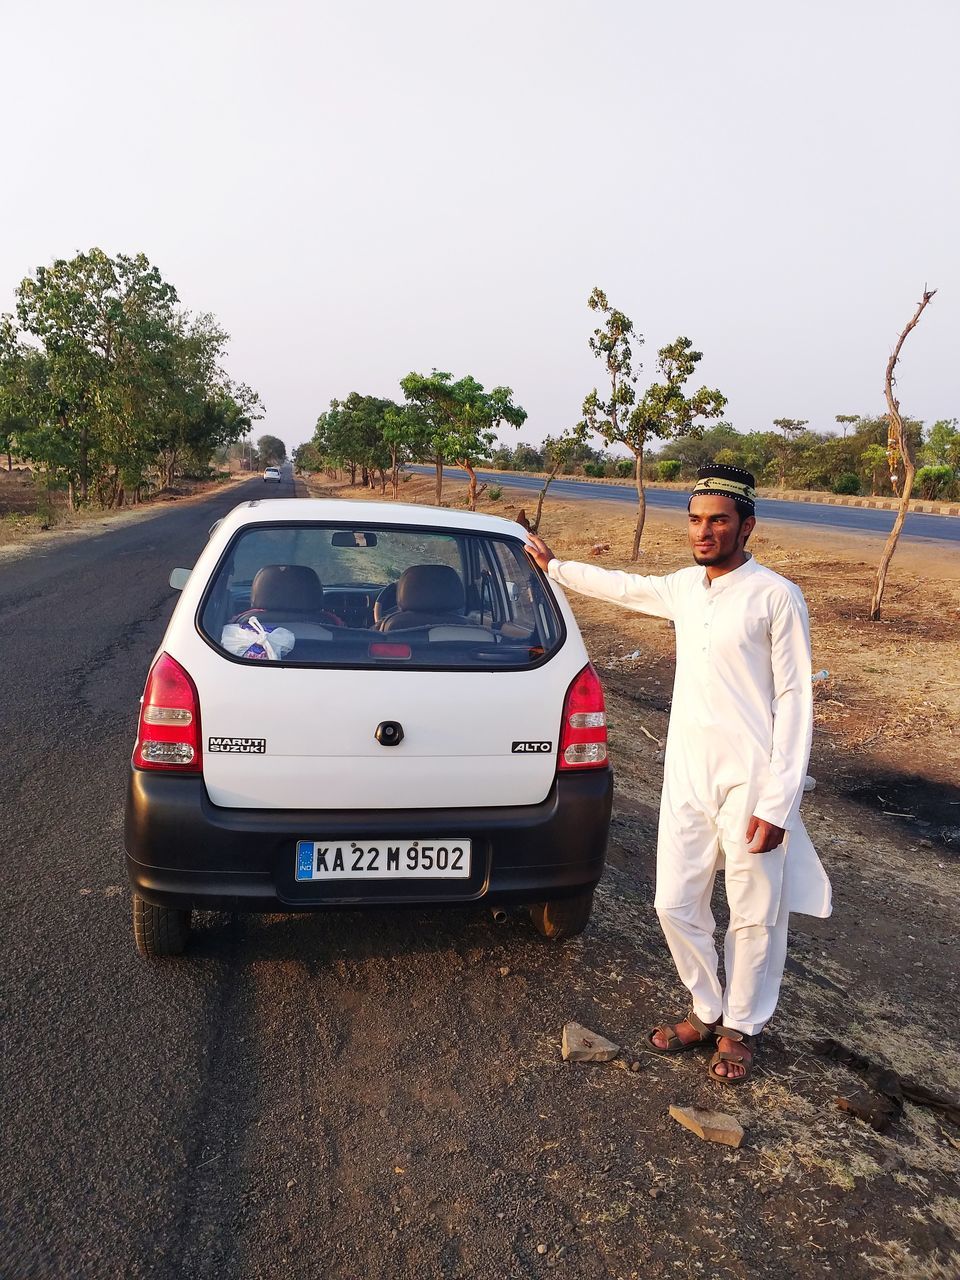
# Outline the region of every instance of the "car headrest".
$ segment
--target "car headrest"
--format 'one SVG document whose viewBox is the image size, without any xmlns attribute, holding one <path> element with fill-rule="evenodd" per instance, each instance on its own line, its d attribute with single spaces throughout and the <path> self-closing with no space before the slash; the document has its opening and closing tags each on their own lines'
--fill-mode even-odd
<svg viewBox="0 0 960 1280">
<path fill-rule="evenodd" d="M 460 577 L 452 567 L 441 565 L 417 565 L 404 571 L 397 583 L 397 602 L 401 612 L 458 613 L 462 611 L 465 599 L 464 590 Z"/>
<path fill-rule="evenodd" d="M 313 612 L 323 609 L 323 589 L 319 577 L 313 569 L 305 565 L 264 565 L 256 574 L 251 585 L 251 608 L 275 611 Z"/>
</svg>

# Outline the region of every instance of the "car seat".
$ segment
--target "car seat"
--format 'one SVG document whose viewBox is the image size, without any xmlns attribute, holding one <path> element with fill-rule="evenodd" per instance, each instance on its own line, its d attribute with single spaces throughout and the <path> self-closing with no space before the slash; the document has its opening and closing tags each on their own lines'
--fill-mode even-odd
<svg viewBox="0 0 960 1280">
<path fill-rule="evenodd" d="M 464 612 L 465 596 L 462 580 L 454 569 L 445 565 L 416 565 L 404 571 L 397 583 L 397 611 L 383 619 L 380 625 L 382 632 L 446 624 L 470 625 Z"/>
<path fill-rule="evenodd" d="M 341 619 L 323 607 L 323 586 L 316 572 L 308 566 L 283 564 L 261 566 L 254 577 L 251 587 L 250 609 L 235 621 L 242 621 L 253 614 L 275 625 L 290 623 L 317 624 L 324 626 L 344 626 Z"/>
</svg>

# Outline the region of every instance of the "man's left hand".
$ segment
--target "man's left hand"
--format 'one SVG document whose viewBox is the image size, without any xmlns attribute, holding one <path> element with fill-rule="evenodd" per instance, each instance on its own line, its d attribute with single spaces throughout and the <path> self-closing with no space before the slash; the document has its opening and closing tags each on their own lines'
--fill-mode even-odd
<svg viewBox="0 0 960 1280">
<path fill-rule="evenodd" d="M 756 854 L 768 852 L 777 848 L 783 843 L 785 836 L 785 829 L 761 819 L 754 815 L 749 821 L 746 832 L 747 851 Z"/>
</svg>

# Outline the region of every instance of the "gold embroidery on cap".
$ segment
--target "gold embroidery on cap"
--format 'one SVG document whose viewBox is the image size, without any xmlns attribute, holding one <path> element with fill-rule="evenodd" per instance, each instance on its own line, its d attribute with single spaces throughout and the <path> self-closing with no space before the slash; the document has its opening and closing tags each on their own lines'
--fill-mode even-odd
<svg viewBox="0 0 960 1280">
<path fill-rule="evenodd" d="M 748 485 L 732 480 L 716 477 L 707 477 L 698 481 L 693 491 L 694 494 L 709 492 L 721 492 L 729 495 L 731 492 L 747 500 L 753 501 L 755 497 L 755 489 Z"/>
</svg>

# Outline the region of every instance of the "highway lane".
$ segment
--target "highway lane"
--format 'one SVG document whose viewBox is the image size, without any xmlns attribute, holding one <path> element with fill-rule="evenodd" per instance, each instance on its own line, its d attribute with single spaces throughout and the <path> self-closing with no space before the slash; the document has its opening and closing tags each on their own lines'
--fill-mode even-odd
<svg viewBox="0 0 960 1280">
<path fill-rule="evenodd" d="M 813 526 L 825 530 L 833 529 L 886 536 L 893 524 L 896 515 L 893 511 L 812 503 L 760 499 L 757 503 L 757 513 L 760 520 Z M 548 496 L 589 501 L 601 500 L 622 502 L 636 507 L 636 491 L 631 486 L 556 479 L 551 485 Z M 907 517 L 902 535 L 903 539 L 960 543 L 960 518 L 911 512 Z M 489 484 L 537 494 L 543 481 L 503 472 L 477 471 L 479 478 Z M 648 508 L 680 511 L 686 508 L 688 495 L 680 491 L 652 488 L 646 490 Z M 464 480 L 467 472 L 451 467 L 445 469 L 445 474 Z M 407 468 L 420 474 L 433 474 L 433 467 L 412 465 Z"/>
</svg>

